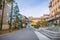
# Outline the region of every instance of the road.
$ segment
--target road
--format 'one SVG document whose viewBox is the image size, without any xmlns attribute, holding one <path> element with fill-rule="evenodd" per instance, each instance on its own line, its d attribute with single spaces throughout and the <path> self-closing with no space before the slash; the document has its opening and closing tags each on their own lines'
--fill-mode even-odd
<svg viewBox="0 0 60 40">
<path fill-rule="evenodd" d="M 31 28 L 26 28 L 15 32 L 4 35 L 0 36 L 0 40 L 39 40 L 36 34 L 35 34 L 33 29 Z"/>
</svg>

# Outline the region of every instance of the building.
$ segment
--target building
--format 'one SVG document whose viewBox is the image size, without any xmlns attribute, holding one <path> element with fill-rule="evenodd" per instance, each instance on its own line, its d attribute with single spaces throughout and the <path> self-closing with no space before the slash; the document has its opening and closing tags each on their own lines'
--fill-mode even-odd
<svg viewBox="0 0 60 40">
<path fill-rule="evenodd" d="M 53 22 L 56 23 L 58 22 L 59 24 L 60 20 L 59 22 L 60 17 L 60 0 L 50 0 L 49 6 L 50 14 L 52 17 L 52 19 L 53 17 L 55 21 Z"/>
<path fill-rule="evenodd" d="M 53 15 L 59 10 L 60 10 L 60 0 L 50 0 L 49 6 L 50 14 Z"/>
</svg>

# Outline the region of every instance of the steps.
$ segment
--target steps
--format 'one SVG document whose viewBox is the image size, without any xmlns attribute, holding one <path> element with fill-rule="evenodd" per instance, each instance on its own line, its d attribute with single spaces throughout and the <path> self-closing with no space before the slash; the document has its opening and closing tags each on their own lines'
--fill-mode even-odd
<svg viewBox="0 0 60 40">
<path fill-rule="evenodd" d="M 51 31 L 46 29 L 42 29 L 38 31 L 43 34 L 49 38 L 54 40 L 58 40 L 59 39 L 60 40 L 60 33 L 58 32 Z"/>
</svg>

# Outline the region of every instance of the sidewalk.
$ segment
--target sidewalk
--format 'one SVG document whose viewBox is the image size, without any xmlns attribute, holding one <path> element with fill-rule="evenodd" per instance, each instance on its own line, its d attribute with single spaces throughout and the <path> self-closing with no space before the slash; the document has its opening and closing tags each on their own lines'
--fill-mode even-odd
<svg viewBox="0 0 60 40">
<path fill-rule="evenodd" d="M 0 35 L 1 35 L 13 32 L 18 30 L 20 29 L 16 29 L 14 30 L 0 30 Z"/>
<path fill-rule="evenodd" d="M 37 31 L 35 31 L 35 34 L 38 36 L 39 40 L 52 40 L 50 39 L 44 35 Z"/>
</svg>

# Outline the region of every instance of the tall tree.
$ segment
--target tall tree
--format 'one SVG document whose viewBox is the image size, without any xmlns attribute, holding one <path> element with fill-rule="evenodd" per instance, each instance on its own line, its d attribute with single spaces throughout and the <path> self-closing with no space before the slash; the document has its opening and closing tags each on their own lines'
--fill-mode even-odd
<svg viewBox="0 0 60 40">
<path fill-rule="evenodd" d="M 13 0 L 11 2 L 11 13 L 10 24 L 10 30 L 12 26 L 12 19 L 13 7 Z"/>
<path fill-rule="evenodd" d="M 7 3 L 11 4 L 11 12 L 10 23 L 10 28 L 9 26 L 10 30 L 12 26 L 12 20 L 13 8 L 13 4 L 14 0 L 6 0 Z"/>
<path fill-rule="evenodd" d="M 15 3 L 16 5 L 14 7 L 14 15 L 15 17 L 19 16 L 19 9 L 17 3 Z"/>
<path fill-rule="evenodd" d="M 2 0 L 0 0 L 0 9 L 2 9 Z"/>
<path fill-rule="evenodd" d="M 4 10 L 5 4 L 5 0 L 2 0 L 2 14 L 1 21 L 1 25 L 0 30 L 2 30 L 3 22 Z"/>
<path fill-rule="evenodd" d="M 13 18 L 14 17 L 13 19 L 15 19 L 15 25 L 16 23 L 15 27 L 16 29 L 16 25 L 20 24 L 19 23 L 19 17 L 17 16 L 20 16 L 19 11 L 19 9 L 17 3 L 15 1 L 14 12 Z"/>
<path fill-rule="evenodd" d="M 11 13 L 10 24 L 10 30 L 12 25 L 11 22 L 12 24 L 12 18 L 13 8 L 13 4 L 14 0 L 2 0 L 2 14 L 1 21 L 1 25 L 0 29 L 2 30 L 3 20 L 4 12 L 5 6 L 5 2 L 9 3 L 10 5 L 11 3 Z M 1 1 L 0 0 L 0 2 L 1 2 Z"/>
</svg>

